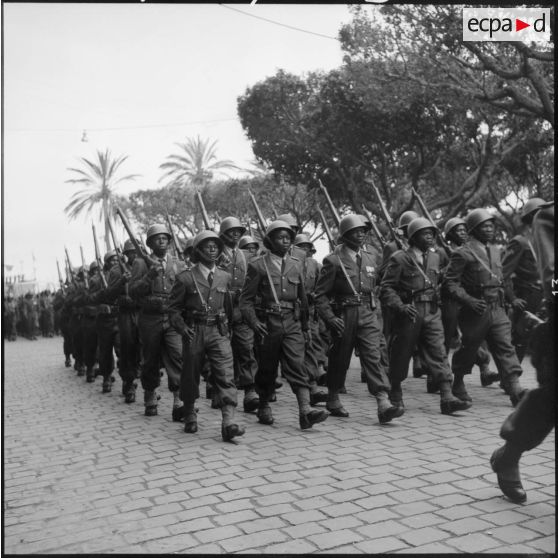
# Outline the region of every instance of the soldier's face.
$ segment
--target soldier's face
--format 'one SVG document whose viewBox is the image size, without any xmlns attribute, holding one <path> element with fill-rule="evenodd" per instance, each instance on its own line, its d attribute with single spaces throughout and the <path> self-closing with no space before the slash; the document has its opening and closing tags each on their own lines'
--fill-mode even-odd
<svg viewBox="0 0 558 558">
<path fill-rule="evenodd" d="M 299 244 L 298 247 L 303 250 L 304 250 L 306 257 L 311 257 L 312 254 L 311 249 L 312 251 L 312 246 L 309 244 Z"/>
<path fill-rule="evenodd" d="M 165 254 L 168 248 L 169 243 L 169 239 L 167 235 L 162 233 L 154 236 L 150 238 L 149 243 L 150 246 L 158 257 Z"/>
<path fill-rule="evenodd" d="M 272 251 L 277 254 L 283 256 L 287 253 L 292 243 L 291 236 L 286 230 L 278 230 L 271 234 L 270 240 L 272 247 Z"/>
<path fill-rule="evenodd" d="M 495 228 L 494 223 L 491 219 L 482 223 L 477 227 L 473 231 L 473 235 L 479 240 L 484 243 L 491 242 L 494 238 L 495 232 Z"/>
<path fill-rule="evenodd" d="M 255 244 L 250 244 L 246 246 L 246 250 L 247 250 L 249 254 L 253 256 L 256 255 L 258 250 L 258 246 Z"/>
<path fill-rule="evenodd" d="M 219 245 L 213 240 L 207 240 L 201 244 L 198 249 L 199 253 L 200 260 L 205 264 L 209 264 L 212 266 L 218 257 L 220 252 Z"/>
<path fill-rule="evenodd" d="M 343 237 L 344 241 L 350 248 L 355 249 L 359 249 L 363 245 L 366 235 L 366 231 L 364 227 L 358 227 L 348 231 Z"/>
<path fill-rule="evenodd" d="M 136 254 L 135 250 L 131 250 L 124 253 L 125 256 L 129 264 L 132 265 L 135 259 L 137 254 Z"/>
<path fill-rule="evenodd" d="M 109 269 L 113 267 L 118 264 L 118 260 L 117 256 L 113 256 L 109 258 L 107 262 L 107 266 Z"/>
<path fill-rule="evenodd" d="M 421 251 L 425 251 L 433 245 L 434 239 L 434 234 L 432 229 L 424 229 L 417 232 L 412 238 L 413 242 Z"/>
<path fill-rule="evenodd" d="M 456 241 L 456 243 L 460 245 L 466 242 L 468 237 L 466 226 L 462 224 L 459 224 L 451 230 L 451 239 Z"/>
<path fill-rule="evenodd" d="M 238 228 L 233 228 L 226 231 L 223 235 L 223 236 L 228 245 L 237 245 L 242 235 L 242 229 Z"/>
</svg>

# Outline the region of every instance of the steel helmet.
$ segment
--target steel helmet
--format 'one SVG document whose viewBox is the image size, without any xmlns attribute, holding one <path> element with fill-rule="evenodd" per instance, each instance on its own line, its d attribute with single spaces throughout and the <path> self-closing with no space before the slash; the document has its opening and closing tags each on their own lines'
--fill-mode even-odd
<svg viewBox="0 0 558 558">
<path fill-rule="evenodd" d="M 411 221 L 420 217 L 415 211 L 410 210 L 403 213 L 402 213 L 400 217 L 399 216 L 398 228 L 402 228 L 409 225 Z"/>
<path fill-rule="evenodd" d="M 94 269 L 99 268 L 99 265 L 97 261 L 95 260 L 90 264 L 89 269 L 89 271 L 92 271 Z"/>
<path fill-rule="evenodd" d="M 286 223 L 291 227 L 294 227 L 298 229 L 300 228 L 295 217 L 291 214 L 289 213 L 285 213 L 287 214 L 282 214 L 277 217 L 277 221 L 282 221 Z"/>
<path fill-rule="evenodd" d="M 340 222 L 339 227 L 339 236 L 343 237 L 347 232 L 356 228 L 364 228 L 368 230 L 369 226 L 364 219 L 362 215 L 356 214 L 351 214 L 343 217 Z"/>
<path fill-rule="evenodd" d="M 246 227 L 242 224 L 238 218 L 230 216 L 222 220 L 220 224 L 219 234 L 221 235 L 225 233 L 231 229 L 240 229 L 242 236 L 246 231 Z"/>
<path fill-rule="evenodd" d="M 146 242 L 148 245 L 151 238 L 159 234 L 164 234 L 168 237 L 169 243 L 171 239 L 171 235 L 166 226 L 161 224 L 156 224 L 149 227 L 147 231 L 146 238 Z"/>
<path fill-rule="evenodd" d="M 104 263 L 106 264 L 109 259 L 113 257 L 116 257 L 117 255 L 116 251 L 112 250 L 111 250 L 104 255 Z"/>
<path fill-rule="evenodd" d="M 135 251 L 135 247 L 131 239 L 129 239 L 125 241 L 123 248 L 123 253 L 125 253 L 131 251 Z"/>
<path fill-rule="evenodd" d="M 194 243 L 195 237 L 191 237 L 186 240 L 186 243 L 184 248 L 184 252 L 193 249 L 193 245 Z"/>
<path fill-rule="evenodd" d="M 409 223 L 407 231 L 407 238 L 410 239 L 418 232 L 422 230 L 429 229 L 435 231 L 435 227 L 428 219 L 421 217 L 417 217 L 419 218 L 414 219 Z"/>
<path fill-rule="evenodd" d="M 465 220 L 467 232 L 470 232 L 483 222 L 490 220 L 494 220 L 496 218 L 488 212 L 485 208 L 478 208 L 472 210 L 466 215 Z"/>
<path fill-rule="evenodd" d="M 198 250 L 200 246 L 204 241 L 209 240 L 215 240 L 219 248 L 219 252 L 222 252 L 224 246 L 222 240 L 219 235 L 212 231 L 208 230 L 204 230 L 196 235 L 196 236 L 193 240 L 192 247 L 194 251 Z"/>
<path fill-rule="evenodd" d="M 270 239 L 270 235 L 275 231 L 280 230 L 286 230 L 289 234 L 292 242 L 294 241 L 296 234 L 288 223 L 284 221 L 280 220 L 276 220 L 271 223 L 267 227 L 265 236 L 263 240 L 264 246 L 269 249 L 271 249 Z"/>
<path fill-rule="evenodd" d="M 521 212 L 521 221 L 527 220 L 530 215 L 539 209 L 546 203 L 543 199 L 534 197 L 528 200 L 524 205 Z"/>
<path fill-rule="evenodd" d="M 296 236 L 294 242 L 294 246 L 299 246 L 305 244 L 309 244 L 307 245 L 313 246 L 313 242 L 312 242 L 309 237 L 306 233 L 302 233 L 297 235 Z"/>
<path fill-rule="evenodd" d="M 258 248 L 260 243 L 251 236 L 244 236 L 240 239 L 239 244 L 239 248 L 242 249 L 246 247 L 251 244 L 255 244 Z"/>
<path fill-rule="evenodd" d="M 446 237 L 450 233 L 452 229 L 459 225 L 466 225 L 466 224 L 465 220 L 459 217 L 454 217 L 449 219 L 446 223 L 444 227 L 444 234 Z"/>
</svg>

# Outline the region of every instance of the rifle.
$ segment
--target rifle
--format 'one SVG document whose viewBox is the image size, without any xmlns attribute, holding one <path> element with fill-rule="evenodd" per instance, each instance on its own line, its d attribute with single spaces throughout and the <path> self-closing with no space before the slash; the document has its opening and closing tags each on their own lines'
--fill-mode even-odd
<svg viewBox="0 0 558 558">
<path fill-rule="evenodd" d="M 414 198 L 417 202 L 420 207 L 423 214 L 431 223 L 435 230 L 438 240 L 448 256 L 451 256 L 451 249 L 450 247 L 443 237 L 441 232 L 431 216 L 424 203 L 421 197 L 416 190 L 412 187 L 412 193 Z"/>
<path fill-rule="evenodd" d="M 266 224 L 260 209 L 256 200 L 251 190 L 247 189 L 254 208 L 256 215 L 258 225 L 263 239 L 266 233 Z"/>
<path fill-rule="evenodd" d="M 67 249 L 65 246 L 64 250 L 65 250 L 66 261 L 72 282 L 77 288 L 77 283 L 74 276 L 73 269 L 69 256 L 69 254 Z"/>
<path fill-rule="evenodd" d="M 397 246 L 397 248 L 401 250 L 404 249 L 403 243 L 397 234 L 395 225 L 389 214 L 385 205 L 381 197 L 379 190 L 371 179 L 365 179 L 372 187 L 378 200 L 383 216 L 389 228 L 392 237 Z"/>
<path fill-rule="evenodd" d="M 272 211 L 272 213 L 274 220 L 278 220 L 278 214 L 273 203 L 271 203 Z"/>
<path fill-rule="evenodd" d="M 57 269 L 60 286 L 63 291 L 64 289 L 64 282 L 63 282 L 61 273 L 58 260 L 56 260 Z"/>
<path fill-rule="evenodd" d="M 202 216 L 206 230 L 213 230 L 211 226 L 209 218 L 202 198 L 200 193 L 197 187 L 195 189 L 195 194 Z"/>
<path fill-rule="evenodd" d="M 177 257 L 181 260 L 184 261 L 184 256 L 181 249 L 180 250 L 180 245 L 177 237 L 176 236 L 169 213 L 166 210 L 166 218 L 170 233 L 174 244 Z"/>
<path fill-rule="evenodd" d="M 115 211 L 120 218 L 127 233 L 139 257 L 145 260 L 147 266 L 150 267 L 156 263 L 148 254 L 145 246 L 140 246 L 139 242 L 135 236 L 127 219 L 119 207 L 115 207 Z M 113 236 L 113 240 L 116 248 L 116 243 L 112 227 L 110 227 L 111 231 L 111 235 Z M 108 222 L 110 226 L 110 219 Z"/>
<path fill-rule="evenodd" d="M 126 270 L 124 259 L 124 255 L 123 255 L 122 251 L 117 243 L 116 238 L 112 224 L 110 219 L 107 217 L 107 223 L 115 252 L 117 253 L 120 269 L 123 274 Z"/>
<path fill-rule="evenodd" d="M 380 244 L 382 249 L 385 247 L 386 241 L 385 239 L 379 230 L 373 218 L 373 214 L 366 208 L 364 204 L 362 204 L 362 208 L 365 214 L 369 220 L 371 224 L 372 229 L 374 232 Z"/>
<path fill-rule="evenodd" d="M 86 268 L 85 260 L 82 246 L 80 244 L 80 249 L 82 264 L 84 279 L 85 286 L 88 290 L 89 287 L 88 272 Z"/>
<path fill-rule="evenodd" d="M 320 179 L 318 179 L 318 180 L 320 187 L 324 194 L 328 205 L 333 216 L 335 222 L 337 226 L 339 226 L 341 218 L 340 218 L 339 214 L 332 201 L 327 190 Z"/>
<path fill-rule="evenodd" d="M 102 285 L 106 289 L 108 285 L 106 278 L 103 272 L 103 262 L 102 262 L 98 245 L 96 234 L 95 226 L 92 222 L 92 230 L 94 243 L 95 253 L 95 258 L 99 266 Z"/>
<path fill-rule="evenodd" d="M 328 225 L 324 215 L 320 207 L 318 210 L 322 224 L 323 227 L 326 234 L 327 235 L 330 246 L 332 252 L 335 248 L 335 243 L 331 230 Z"/>
</svg>

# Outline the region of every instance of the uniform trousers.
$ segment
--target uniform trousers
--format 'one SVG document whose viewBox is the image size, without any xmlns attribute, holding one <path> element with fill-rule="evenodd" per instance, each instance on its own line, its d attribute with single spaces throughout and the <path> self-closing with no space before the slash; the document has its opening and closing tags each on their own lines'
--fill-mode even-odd
<svg viewBox="0 0 558 558">
<path fill-rule="evenodd" d="M 161 361 L 167 372 L 168 388 L 172 393 L 179 390 L 182 367 L 182 337 L 171 327 L 167 313 L 155 314 L 140 312 L 138 320 L 138 329 L 142 347 L 143 363 L 141 374 L 142 387 L 146 391 L 154 391 L 160 384 L 160 367 Z"/>
<path fill-rule="evenodd" d="M 255 377 L 256 390 L 261 401 L 268 401 L 275 391 L 275 381 L 277 377 L 279 361 L 280 362 L 282 375 L 288 382 L 293 392 L 296 392 L 300 387 L 309 388 L 309 380 L 304 363 L 304 356 L 305 344 L 300 321 L 295 319 L 293 312 L 288 310 L 283 310 L 281 315 L 268 314 L 264 322 L 269 333 L 258 344 L 257 353 L 259 358 L 258 363 L 258 370 Z"/>
<path fill-rule="evenodd" d="M 504 385 L 512 375 L 520 376 L 523 372 L 511 341 L 511 324 L 502 306 L 497 302 L 490 302 L 482 315 L 477 314 L 470 308 L 465 306 L 461 308 L 458 321 L 462 336 L 462 346 L 454 352 L 452 363 L 452 370 L 455 375 L 461 375 L 470 374 L 476 358 L 478 350 L 485 339 Z"/>
<path fill-rule="evenodd" d="M 120 359 L 120 338 L 117 317 L 115 314 L 99 314 L 97 317 L 97 331 L 99 351 L 99 373 L 106 382 L 109 379 L 114 369 L 114 357 L 113 350 Z"/>
<path fill-rule="evenodd" d="M 97 359 L 97 350 L 98 340 L 96 324 L 96 315 L 83 314 L 81 322 L 82 326 L 83 352 L 83 364 L 89 369 L 93 368 Z"/>
<path fill-rule="evenodd" d="M 131 386 L 134 380 L 139 377 L 140 355 L 140 347 L 137 320 L 137 312 L 127 310 L 119 308 L 117 321 L 120 337 L 119 374 L 123 383 L 123 390 Z"/>
<path fill-rule="evenodd" d="M 181 398 L 185 405 L 193 404 L 199 397 L 199 386 L 201 373 L 205 362 L 209 364 L 210 368 L 212 391 L 212 399 L 215 406 L 220 408 L 226 405 L 237 406 L 237 391 L 234 381 L 233 353 L 228 335 L 221 335 L 217 325 L 208 325 L 194 324 L 194 337 L 192 341 L 183 340 L 182 367 L 180 385 L 180 392 Z"/>
<path fill-rule="evenodd" d="M 257 362 L 254 353 L 254 332 L 242 319 L 238 319 L 232 322 L 232 337 L 230 341 L 233 353 L 234 361 L 234 377 L 239 387 L 243 388 L 253 386 L 255 381 L 255 376 L 257 369 Z"/>
<path fill-rule="evenodd" d="M 392 384 L 396 385 L 405 380 L 408 374 L 409 363 L 412 357 L 415 345 L 419 346 L 422 359 L 427 369 L 431 374 L 434 382 L 450 382 L 452 378 L 451 370 L 443 342 L 443 328 L 440 309 L 435 302 L 413 302 L 418 313 L 413 323 L 405 314 L 394 317 L 392 334 L 389 346 L 389 376 Z"/>
<path fill-rule="evenodd" d="M 83 316 L 80 314 L 72 314 L 70 321 L 70 329 L 72 353 L 75 361 L 74 368 L 77 369 L 84 365 L 83 356 L 83 330 L 82 320 Z"/>
<path fill-rule="evenodd" d="M 332 344 L 330 349 L 328 361 L 327 386 L 330 391 L 338 392 L 344 385 L 353 350 L 358 350 L 362 371 L 365 376 L 369 392 L 374 396 L 382 391 L 390 392 L 390 384 L 381 354 L 382 325 L 376 310 L 372 310 L 368 304 L 364 304 L 357 306 L 347 306 L 343 308 L 338 316 L 344 320 L 344 333 L 339 337 L 332 332 Z"/>
</svg>

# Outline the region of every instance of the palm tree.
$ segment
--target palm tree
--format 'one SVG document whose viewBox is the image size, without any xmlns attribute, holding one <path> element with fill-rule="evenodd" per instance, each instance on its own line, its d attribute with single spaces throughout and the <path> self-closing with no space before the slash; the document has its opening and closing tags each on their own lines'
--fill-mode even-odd
<svg viewBox="0 0 558 558">
<path fill-rule="evenodd" d="M 105 243 L 107 251 L 110 251 L 110 233 L 106 219 L 114 217 L 114 207 L 119 198 L 115 192 L 116 185 L 126 180 L 132 180 L 140 175 L 132 174 L 117 178 L 116 173 L 128 156 L 121 156 L 113 158 L 110 152 L 107 148 L 104 153 L 97 149 L 97 161 L 91 161 L 83 157 L 79 159 L 84 168 L 67 168 L 77 175 L 73 178 L 69 179 L 64 182 L 80 185 L 84 188 L 74 193 L 69 204 L 63 209 L 71 221 L 82 214 L 88 215 L 97 208 L 99 212 L 99 220 L 104 223 L 105 233 Z"/>
<path fill-rule="evenodd" d="M 167 181 L 169 186 L 176 185 L 185 186 L 189 184 L 202 188 L 213 178 L 214 174 L 220 173 L 224 170 L 235 170 L 239 168 L 230 160 L 218 160 L 216 153 L 217 140 L 211 143 L 209 139 L 203 140 L 199 136 L 196 138 L 187 138 L 185 143 L 175 143 L 180 149 L 180 154 L 172 154 L 167 157 L 167 161 L 160 165 L 160 168 L 166 171 L 159 181 Z"/>
</svg>

